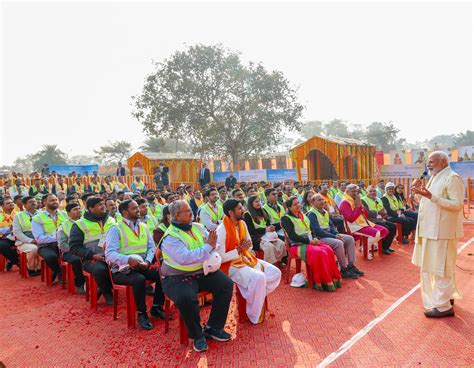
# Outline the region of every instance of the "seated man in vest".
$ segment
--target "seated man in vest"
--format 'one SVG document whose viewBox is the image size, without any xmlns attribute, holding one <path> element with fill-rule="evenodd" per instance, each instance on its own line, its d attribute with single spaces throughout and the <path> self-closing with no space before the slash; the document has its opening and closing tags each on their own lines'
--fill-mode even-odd
<svg viewBox="0 0 474 368">
<path fill-rule="evenodd" d="M 69 194 L 69 190 L 68 186 L 65 182 L 64 177 L 63 178 L 62 176 L 57 179 L 57 183 L 53 184 L 52 189 L 52 193 L 56 195 L 58 195 L 58 192 L 63 191 L 66 196 Z"/>
<path fill-rule="evenodd" d="M 84 295 L 86 291 L 84 287 L 85 282 L 85 278 L 83 274 L 82 263 L 80 258 L 70 252 L 69 239 L 72 226 L 75 222 L 81 218 L 82 212 L 80 207 L 77 202 L 66 204 L 66 211 L 68 215 L 68 219 L 59 226 L 58 233 L 58 243 L 61 253 L 62 260 L 72 265 L 74 276 L 74 282 L 76 290 L 79 294 Z"/>
<path fill-rule="evenodd" d="M 22 185 L 22 180 L 20 179 L 15 179 L 14 184 L 14 186 L 11 186 L 9 189 L 9 193 L 10 197 L 14 198 L 15 196 L 20 195 L 23 197 L 29 196 L 28 195 L 28 190 L 26 186 Z"/>
<path fill-rule="evenodd" d="M 356 255 L 355 246 L 355 240 L 351 235 L 339 234 L 331 220 L 329 214 L 324 208 L 325 201 L 323 196 L 320 194 L 315 194 L 311 200 L 311 207 L 309 211 L 306 215 L 310 221 L 312 233 L 324 243 L 330 246 L 336 255 L 341 271 L 342 277 L 356 279 L 360 276 L 365 274 L 355 266 Z"/>
<path fill-rule="evenodd" d="M 158 222 L 161 220 L 162 216 L 162 206 L 156 201 L 155 192 L 153 189 L 148 189 L 145 194 L 145 196 L 147 203 L 147 207 L 148 215 L 153 216 L 156 220 Z"/>
<path fill-rule="evenodd" d="M 48 190 L 45 185 L 41 184 L 41 178 L 37 177 L 34 180 L 34 184 L 30 186 L 28 195 L 36 198 L 37 199 L 42 199 L 44 194 L 48 194 Z"/>
<path fill-rule="evenodd" d="M 368 248 L 370 251 L 372 244 L 376 244 L 379 240 L 388 236 L 389 232 L 385 227 L 371 222 L 367 219 L 368 213 L 362 203 L 359 193 L 358 186 L 354 184 L 349 184 L 346 188 L 340 207 L 341 212 L 348 225 L 349 229 L 351 233 L 357 233 L 366 235 L 368 238 Z M 368 257 L 371 260 L 371 253 L 369 250 Z"/>
<path fill-rule="evenodd" d="M 215 231 L 211 231 L 208 236 L 206 231 L 202 225 L 192 222 L 192 212 L 190 206 L 184 201 L 177 201 L 169 206 L 171 218 L 171 223 L 162 240 L 161 246 L 163 261 L 161 268 L 162 282 L 164 292 L 175 304 L 179 310 L 180 314 L 186 325 L 189 337 L 193 340 L 193 349 L 199 352 L 207 350 L 206 337 L 221 341 L 227 341 L 231 339 L 231 335 L 224 330 L 230 303 L 233 292 L 233 281 L 221 271 L 213 272 L 203 275 L 203 262 L 208 259 L 212 250 L 216 247 L 217 237 Z M 198 291 L 210 291 L 213 296 L 212 307 L 209 319 L 203 330 L 200 321 Z"/>
<path fill-rule="evenodd" d="M 386 220 L 387 214 L 386 210 L 385 210 L 381 199 L 377 197 L 377 190 L 375 185 L 371 185 L 367 187 L 367 194 L 365 198 L 362 198 L 362 201 L 368 212 L 367 218 L 372 222 L 379 225 L 384 226 L 389 231 L 389 235 L 382 240 L 383 253 L 388 255 L 396 251 L 391 248 L 392 242 L 395 236 L 397 231 L 397 227 L 395 223 L 390 222 Z"/>
<path fill-rule="evenodd" d="M 215 230 L 222 221 L 223 215 L 224 215 L 222 207 L 218 205 L 217 201 L 218 199 L 218 192 L 216 188 L 212 188 L 207 191 L 204 195 L 208 200 L 201 208 L 199 214 L 200 219 L 200 223 L 204 225 L 208 231 Z"/>
<path fill-rule="evenodd" d="M 393 223 L 400 223 L 402 227 L 402 244 L 408 244 L 409 242 L 408 237 L 412 230 L 415 230 L 416 226 L 416 219 L 408 217 L 404 215 L 399 202 L 395 195 L 395 183 L 388 182 L 385 187 L 385 193 L 381 199 L 385 209 L 387 213 L 387 220 Z"/>
<path fill-rule="evenodd" d="M 321 184 L 321 188 L 319 194 L 323 195 L 322 196 L 325 201 L 324 207 L 326 211 L 328 211 L 330 217 L 332 222 L 336 227 L 339 233 L 344 233 L 345 231 L 344 224 L 344 220 L 340 213 L 340 211 L 334 200 L 329 193 L 327 184 Z"/>
<path fill-rule="evenodd" d="M 87 188 L 87 192 L 92 193 L 98 194 L 102 192 L 104 189 L 102 185 L 99 181 L 99 180 L 98 176 L 93 176 L 92 179 Z"/>
<path fill-rule="evenodd" d="M 108 211 L 109 215 L 109 217 L 117 222 L 121 220 L 122 218 L 121 214 L 117 212 L 117 204 L 116 200 L 110 198 L 106 200 L 105 199 L 106 210 Z"/>
<path fill-rule="evenodd" d="M 4 256 L 7 260 L 7 266 L 6 264 L 7 271 L 10 271 L 13 265 L 19 265 L 18 255 L 15 246 L 15 239 L 12 233 L 12 227 L 16 211 L 14 210 L 15 206 L 13 200 L 9 197 L 4 198 L 0 197 L 1 206 L 2 204 L 0 215 L 0 254 Z"/>
<path fill-rule="evenodd" d="M 258 260 L 250 251 L 252 243 L 246 224 L 243 220 L 244 210 L 240 202 L 234 199 L 229 199 L 224 204 L 224 211 L 225 215 L 222 223 L 217 227 L 217 249 L 222 258 L 221 270 L 228 275 L 237 285 L 242 295 L 246 301 L 246 312 L 251 323 L 256 324 L 263 322 L 265 303 L 266 296 L 275 290 L 280 283 L 281 275 L 281 271 L 276 267 L 269 263 L 262 260 Z"/>
<path fill-rule="evenodd" d="M 83 183 L 82 182 L 82 178 L 79 176 L 75 178 L 75 182 L 72 185 L 70 189 L 70 194 L 75 193 L 79 193 L 77 194 L 82 195 L 85 191 L 85 187 Z"/>
<path fill-rule="evenodd" d="M 138 198 L 136 201 L 139 211 L 139 220 L 146 225 L 151 235 L 153 232 L 158 226 L 158 222 L 159 223 L 158 219 L 149 212 L 149 208 L 147 204 L 147 200 L 143 198 Z"/>
<path fill-rule="evenodd" d="M 58 198 L 53 194 L 46 194 L 42 199 L 45 209 L 44 211 L 39 212 L 32 218 L 31 225 L 33 236 L 37 243 L 38 249 L 38 254 L 44 259 L 46 264 L 52 271 L 52 282 L 58 277 L 58 282 L 61 283 L 61 269 L 59 265 L 59 251 L 57 239 L 57 230 L 61 224 L 67 220 L 65 216 L 58 210 L 59 204 Z"/>
<path fill-rule="evenodd" d="M 137 321 L 141 328 L 147 330 L 151 330 L 153 326 L 147 314 L 146 301 L 146 281 L 149 280 L 155 282 L 155 288 L 152 308 L 151 306 L 150 313 L 153 318 L 159 318 L 164 319 L 164 314 L 163 307 L 165 299 L 161 285 L 159 272 L 154 268 L 150 270 L 150 266 L 153 260 L 155 251 L 155 244 L 153 240 L 152 235 L 145 224 L 139 221 L 140 213 L 138 204 L 132 200 L 128 200 L 120 203 L 119 210 L 122 216 L 122 221 L 114 224 L 107 234 L 106 239 L 106 257 L 107 261 L 110 265 L 113 279 L 116 284 L 127 285 L 131 285 L 133 290 L 134 298 L 138 315 Z"/>
<path fill-rule="evenodd" d="M 41 274 L 40 269 L 40 259 L 39 259 L 37 243 L 33 236 L 31 228 L 31 220 L 36 214 L 37 202 L 34 197 L 27 196 L 22 199 L 24 210 L 15 215 L 13 223 L 13 234 L 16 239 L 16 245 L 20 252 L 26 253 L 27 261 L 27 267 L 29 276 L 37 276 Z"/>
<path fill-rule="evenodd" d="M 347 183 L 343 181 L 341 181 L 339 186 L 339 190 L 335 196 L 334 198 L 334 202 L 336 205 L 336 206 L 340 207 L 340 204 L 344 198 L 345 191 L 347 187 Z"/>
<path fill-rule="evenodd" d="M 94 196 L 89 196 L 86 202 L 86 211 L 81 219 L 75 222 L 72 226 L 69 239 L 69 245 L 72 253 L 82 259 L 83 269 L 92 274 L 98 286 L 98 299 L 102 294 L 107 305 L 113 305 L 112 287 L 107 264 L 105 263 L 104 250 L 103 248 L 105 240 L 106 233 L 115 222 L 111 219 L 106 211 L 105 204 L 101 198 Z"/>
<path fill-rule="evenodd" d="M 139 176 L 136 176 L 135 179 L 136 180 L 132 182 L 131 189 L 134 192 L 141 192 L 146 189 L 146 186 Z"/>
<path fill-rule="evenodd" d="M 264 211 L 265 210 L 269 217 L 271 225 L 273 225 L 281 240 L 284 240 L 284 234 L 281 228 L 281 224 L 280 222 L 281 218 L 285 215 L 285 210 L 283 206 L 278 202 L 278 191 L 274 188 L 269 188 L 265 190 L 266 203 L 263 207 Z"/>
</svg>

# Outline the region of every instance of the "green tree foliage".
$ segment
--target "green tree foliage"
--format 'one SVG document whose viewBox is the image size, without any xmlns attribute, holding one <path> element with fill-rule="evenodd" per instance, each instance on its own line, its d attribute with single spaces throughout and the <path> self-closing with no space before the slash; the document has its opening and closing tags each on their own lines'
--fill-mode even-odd
<svg viewBox="0 0 474 368">
<path fill-rule="evenodd" d="M 164 138 L 156 137 L 148 137 L 143 143 L 143 144 L 140 148 L 141 150 L 150 152 L 178 153 L 176 152 L 188 153 L 192 151 L 188 144 L 177 139 Z"/>
<path fill-rule="evenodd" d="M 267 71 L 261 63 L 244 65 L 241 61 L 238 53 L 227 49 L 220 45 L 197 45 L 175 53 L 168 59 L 156 64 L 155 72 L 147 76 L 142 93 L 133 97 L 134 105 L 133 115 L 143 126 L 144 132 L 150 136 L 174 138 L 178 136 L 192 146 L 193 151 L 201 154 L 227 157 L 231 158 L 234 164 L 238 164 L 239 160 L 264 152 L 278 144 L 289 130 L 299 131 L 301 127 L 300 118 L 304 107 L 297 102 L 296 91 L 280 71 Z"/>
<path fill-rule="evenodd" d="M 314 136 L 321 136 L 323 133 L 323 122 L 319 121 L 308 121 L 302 126 L 301 130 L 301 134 L 304 138 L 308 139 Z"/>
<path fill-rule="evenodd" d="M 124 158 L 129 156 L 132 150 L 132 145 L 128 142 L 124 141 L 120 141 L 110 142 L 109 140 L 108 145 L 101 146 L 98 150 L 94 150 L 96 157 L 102 160 L 107 163 L 121 162 Z"/>
<path fill-rule="evenodd" d="M 403 141 L 398 140 L 399 129 L 395 127 L 392 123 L 373 122 L 367 126 L 363 133 L 363 137 L 367 142 L 375 145 L 379 148 L 386 150 L 397 148 L 398 143 L 399 144 L 403 145 Z"/>
<path fill-rule="evenodd" d="M 351 137 L 351 133 L 347 124 L 347 122 L 339 119 L 334 119 L 329 122 L 327 122 L 324 126 L 324 132 L 326 136 L 331 137 L 337 137 L 346 138 Z"/>
<path fill-rule="evenodd" d="M 455 138 L 453 143 L 455 147 L 466 146 L 470 146 L 474 145 L 474 131 L 468 130 L 464 133 L 459 133 Z"/>
<path fill-rule="evenodd" d="M 57 145 L 43 145 L 41 150 L 30 156 L 32 162 L 32 166 L 33 170 L 41 170 L 44 164 L 53 165 L 63 165 L 67 163 L 67 156 L 64 152 L 59 149 Z"/>
</svg>

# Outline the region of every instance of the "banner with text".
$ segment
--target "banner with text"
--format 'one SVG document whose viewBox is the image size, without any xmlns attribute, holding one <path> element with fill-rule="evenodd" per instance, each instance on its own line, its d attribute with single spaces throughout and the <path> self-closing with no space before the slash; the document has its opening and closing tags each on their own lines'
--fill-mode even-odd
<svg viewBox="0 0 474 368">
<path fill-rule="evenodd" d="M 424 165 L 418 165 L 382 165 L 378 167 L 378 177 L 383 179 L 384 178 L 416 178 L 420 177 L 424 169 Z"/>
<path fill-rule="evenodd" d="M 87 173 L 88 175 L 92 175 L 93 171 L 99 171 L 99 165 L 95 164 L 90 164 L 86 165 L 49 165 L 49 168 L 48 166 L 50 172 L 55 171 L 59 174 L 64 175 L 74 172 L 77 174 L 85 175 L 83 174 Z"/>
</svg>

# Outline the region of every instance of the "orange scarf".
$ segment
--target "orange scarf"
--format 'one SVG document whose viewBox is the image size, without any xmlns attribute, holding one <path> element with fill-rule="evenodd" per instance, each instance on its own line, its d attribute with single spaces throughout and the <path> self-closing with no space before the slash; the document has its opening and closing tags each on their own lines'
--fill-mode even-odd
<svg viewBox="0 0 474 368">
<path fill-rule="evenodd" d="M 232 220 L 228 216 L 224 216 L 223 221 L 224 226 L 226 231 L 226 253 L 236 249 L 240 245 L 247 235 L 246 228 L 244 223 L 241 219 L 238 223 L 238 232 Z M 248 250 L 246 250 L 241 253 L 241 255 L 239 259 L 228 262 L 221 265 L 221 269 L 224 273 L 228 274 L 231 265 L 235 267 L 240 268 L 247 266 L 255 267 L 257 260 L 253 254 Z M 244 263 L 244 257 L 246 258 Z"/>
</svg>

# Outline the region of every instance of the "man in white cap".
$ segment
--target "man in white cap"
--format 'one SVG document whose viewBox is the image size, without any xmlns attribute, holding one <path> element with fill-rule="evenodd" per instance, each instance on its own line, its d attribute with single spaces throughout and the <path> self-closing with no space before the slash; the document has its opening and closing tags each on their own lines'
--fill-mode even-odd
<svg viewBox="0 0 474 368">
<path fill-rule="evenodd" d="M 435 151 L 429 157 L 427 164 L 431 177 L 425 188 L 419 179 L 415 180 L 412 191 L 422 197 L 420 203 L 416 237 L 412 263 L 420 267 L 421 275 L 421 290 L 425 316 L 429 318 L 436 318 L 454 316 L 453 304 L 455 299 L 460 299 L 460 294 L 456 288 L 455 277 L 455 271 L 458 239 L 463 236 L 463 228 L 462 224 L 464 200 L 464 186 L 462 178 L 449 167 L 449 158 L 443 151 Z"/>
<path fill-rule="evenodd" d="M 222 222 L 217 228 L 217 249 L 222 258 L 222 262 L 221 271 L 228 273 L 230 278 L 237 284 L 242 295 L 247 300 L 246 311 L 248 319 L 254 324 L 263 322 L 265 303 L 266 296 L 275 290 L 280 282 L 281 276 L 281 272 L 278 268 L 267 262 L 258 259 L 248 250 L 253 245 L 246 224 L 243 220 L 244 209 L 241 203 L 235 199 L 228 199 L 224 204 L 223 208 L 225 215 Z"/>
</svg>

